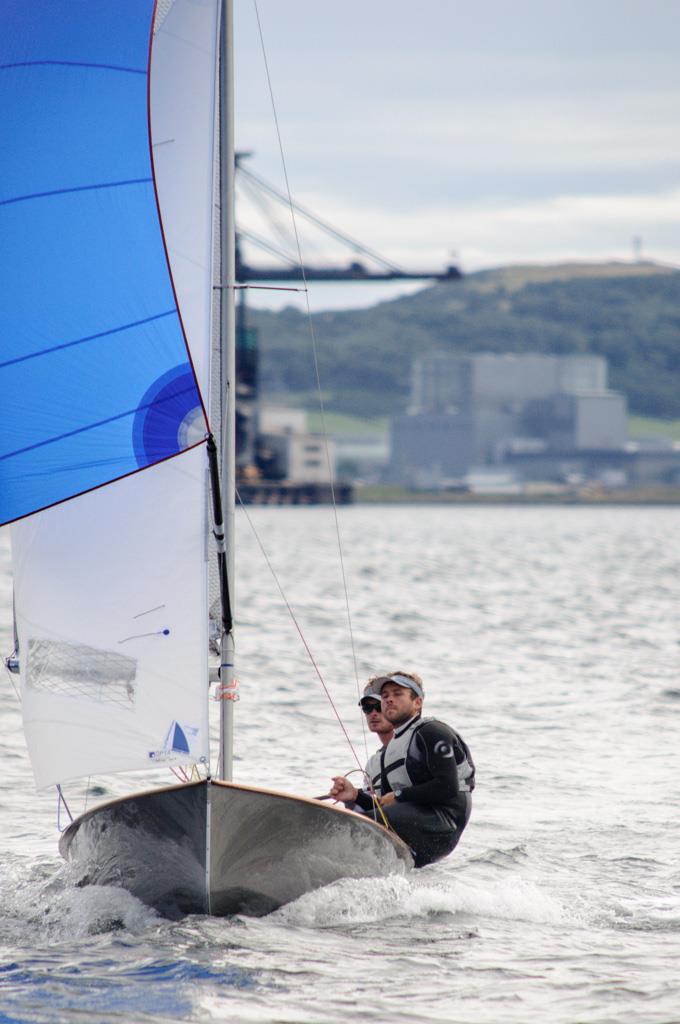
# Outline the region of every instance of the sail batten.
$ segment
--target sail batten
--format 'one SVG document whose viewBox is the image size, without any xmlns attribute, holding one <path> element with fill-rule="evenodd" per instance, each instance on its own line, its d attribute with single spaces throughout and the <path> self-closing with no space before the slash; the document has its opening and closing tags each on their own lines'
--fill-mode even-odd
<svg viewBox="0 0 680 1024">
<path fill-rule="evenodd" d="M 12 204 L 63 195 L 72 194 L 78 192 L 94 191 L 102 189 L 124 187 L 142 184 L 151 184 L 154 179 L 150 177 L 120 181 L 100 182 L 92 184 L 63 188 L 9 198 L 0 200 L 0 206 L 7 206 Z"/>
<path fill-rule="evenodd" d="M 27 353 L 9 360 L 0 361 L 0 370 L 7 367 L 32 359 L 89 342 L 104 338 L 117 333 L 132 329 L 165 317 L 177 315 L 177 310 L 173 308 L 144 318 L 144 319 L 121 325 L 80 338 L 60 343 L 39 351 Z"/>
<path fill-rule="evenodd" d="M 146 77 L 148 73 L 148 68 L 138 68 L 126 67 L 115 65 L 81 61 L 76 61 L 54 60 L 46 59 L 44 60 L 37 60 L 17 62 L 0 65 L 0 71 L 20 68 L 25 67 L 46 67 L 44 66 L 83 68 L 105 70 L 142 75 Z"/>
</svg>

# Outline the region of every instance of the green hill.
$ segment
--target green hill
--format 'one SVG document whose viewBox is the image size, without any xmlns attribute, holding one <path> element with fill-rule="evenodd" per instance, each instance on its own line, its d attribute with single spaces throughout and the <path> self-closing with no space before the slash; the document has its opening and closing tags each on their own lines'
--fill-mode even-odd
<svg viewBox="0 0 680 1024">
<path fill-rule="evenodd" d="M 416 354 L 433 351 L 490 352 L 596 353 L 608 358 L 610 387 L 627 394 L 631 412 L 640 416 L 680 419 L 680 271 L 653 264 L 608 263 L 509 267 L 472 274 L 459 282 L 436 284 L 417 293 L 367 309 L 327 312 L 313 317 L 325 403 L 329 411 L 372 417 L 395 413 L 408 402 L 412 359 Z M 289 308 L 277 314 L 251 310 L 251 322 L 259 328 L 262 393 L 279 400 L 294 392 L 297 403 L 312 409 L 317 405 L 309 326 L 303 313 Z"/>
</svg>

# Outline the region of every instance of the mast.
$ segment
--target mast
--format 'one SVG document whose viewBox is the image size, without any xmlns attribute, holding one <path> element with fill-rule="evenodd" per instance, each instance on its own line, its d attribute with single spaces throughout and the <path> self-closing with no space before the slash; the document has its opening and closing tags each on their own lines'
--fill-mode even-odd
<svg viewBox="0 0 680 1024">
<path fill-rule="evenodd" d="M 235 242 L 234 179 L 235 175 L 234 126 L 233 0 L 221 0 L 219 70 L 219 106 L 220 120 L 219 143 L 220 219 L 220 318 L 221 376 L 220 398 L 221 408 L 221 488 L 224 517 L 229 603 L 233 610 L 235 490 L 235 283 Z M 232 778 L 233 752 L 233 710 L 234 644 L 233 631 L 222 628 L 221 642 L 219 778 L 228 781 Z"/>
</svg>

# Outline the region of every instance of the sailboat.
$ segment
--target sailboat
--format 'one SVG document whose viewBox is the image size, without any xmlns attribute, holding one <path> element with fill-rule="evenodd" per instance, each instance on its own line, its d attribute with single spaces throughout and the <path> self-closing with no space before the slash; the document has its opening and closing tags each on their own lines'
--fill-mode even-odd
<svg viewBox="0 0 680 1024">
<path fill-rule="evenodd" d="M 412 865 L 411 853 L 396 835 L 370 819 L 315 800 L 232 782 L 234 514 L 234 282 L 232 9 L 226 0 L 102 0 L 96 4 L 63 0 L 4 1 L 0 69 L 3 104 L 3 161 L 0 219 L 4 250 L 1 379 L 0 522 L 12 524 L 16 650 L 7 665 L 20 674 L 24 731 L 38 789 L 89 776 L 185 765 L 187 780 L 103 803 L 72 821 L 60 838 L 61 854 L 80 865 L 85 882 L 122 886 L 163 914 L 262 914 L 334 880 L 402 872 Z M 215 771 L 211 759 L 208 706 L 211 672 L 220 698 L 220 748 Z M 215 194 L 219 196 L 219 246 L 214 221 Z M 210 670 L 209 649 L 219 652 L 220 665 Z"/>
</svg>

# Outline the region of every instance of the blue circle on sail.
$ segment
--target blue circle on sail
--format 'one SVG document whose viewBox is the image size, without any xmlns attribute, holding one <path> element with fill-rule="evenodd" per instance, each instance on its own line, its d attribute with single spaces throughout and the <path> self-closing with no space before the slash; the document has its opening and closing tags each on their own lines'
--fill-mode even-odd
<svg viewBox="0 0 680 1024">
<path fill-rule="evenodd" d="M 156 380 L 142 397 L 133 421 L 133 443 L 136 461 L 139 467 L 148 466 L 179 453 L 198 441 L 206 433 L 201 403 L 194 376 L 189 364 L 184 363 L 168 371 Z"/>
</svg>

